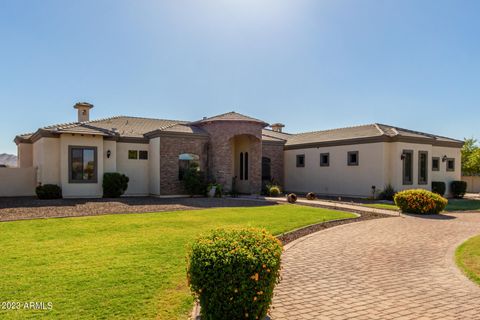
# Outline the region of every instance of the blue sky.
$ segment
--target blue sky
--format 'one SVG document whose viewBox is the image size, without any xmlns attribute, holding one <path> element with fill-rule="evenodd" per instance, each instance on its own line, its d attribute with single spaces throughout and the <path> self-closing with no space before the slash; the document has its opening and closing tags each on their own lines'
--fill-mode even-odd
<svg viewBox="0 0 480 320">
<path fill-rule="evenodd" d="M 0 1 L 0 95 L 1 101 L 0 152 L 16 153 L 13 137 L 18 133 L 33 131 L 44 125 L 73 121 L 77 118 L 72 106 L 77 100 L 94 103 L 92 118 L 101 118 L 119 114 L 172 119 L 192 120 L 233 110 L 272 122 L 284 122 L 287 131 L 300 132 L 378 122 L 459 138 L 474 136 L 480 138 L 480 18 L 480 1 L 399 0 L 395 1 L 345 0 L 251 0 L 93 1 L 5 1 Z"/>
</svg>

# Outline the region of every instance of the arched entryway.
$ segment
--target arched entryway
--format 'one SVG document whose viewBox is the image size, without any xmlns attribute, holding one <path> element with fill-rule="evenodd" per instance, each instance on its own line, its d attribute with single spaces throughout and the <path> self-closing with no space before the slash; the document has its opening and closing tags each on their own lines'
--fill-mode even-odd
<svg viewBox="0 0 480 320">
<path fill-rule="evenodd" d="M 235 187 L 237 192 L 247 194 L 254 192 L 258 181 L 253 181 L 258 178 L 252 172 L 260 165 L 256 163 L 258 158 L 258 144 L 262 144 L 260 140 L 254 136 L 244 134 L 246 135 L 238 135 L 231 138 L 232 162 L 232 170 Z"/>
</svg>

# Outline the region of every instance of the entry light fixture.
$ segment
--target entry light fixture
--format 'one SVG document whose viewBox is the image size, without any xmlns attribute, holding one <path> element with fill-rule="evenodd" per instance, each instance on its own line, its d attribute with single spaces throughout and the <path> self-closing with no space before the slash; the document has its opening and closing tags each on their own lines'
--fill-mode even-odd
<svg viewBox="0 0 480 320">
<path fill-rule="evenodd" d="M 111 150 L 108 150 L 106 154 L 108 159 L 109 157 L 110 159 L 111 154 Z"/>
<path fill-rule="evenodd" d="M 405 153 L 402 153 L 400 159 L 403 160 L 407 157 L 406 156 Z"/>
<path fill-rule="evenodd" d="M 442 162 L 446 162 L 448 158 L 447 155 L 444 155 L 442 158 Z"/>
</svg>

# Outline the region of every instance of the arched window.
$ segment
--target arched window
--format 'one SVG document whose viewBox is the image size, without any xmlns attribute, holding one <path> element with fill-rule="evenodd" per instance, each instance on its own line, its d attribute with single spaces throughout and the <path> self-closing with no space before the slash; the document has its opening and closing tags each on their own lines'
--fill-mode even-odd
<svg viewBox="0 0 480 320">
<path fill-rule="evenodd" d="M 266 180 L 270 181 L 271 179 L 271 159 L 267 157 L 262 157 L 262 180 Z"/>
<path fill-rule="evenodd" d="M 180 154 L 178 160 L 179 158 L 179 165 L 178 178 L 179 180 L 183 180 L 185 173 L 192 168 L 195 168 L 196 170 L 200 170 L 199 165 L 199 156 L 195 154 L 192 154 L 186 153 L 184 154 Z"/>
</svg>

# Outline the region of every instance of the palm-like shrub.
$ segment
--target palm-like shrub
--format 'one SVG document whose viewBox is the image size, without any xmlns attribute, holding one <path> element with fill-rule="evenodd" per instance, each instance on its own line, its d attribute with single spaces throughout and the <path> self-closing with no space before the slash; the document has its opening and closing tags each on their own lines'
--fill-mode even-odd
<svg viewBox="0 0 480 320">
<path fill-rule="evenodd" d="M 429 191 L 421 189 L 413 189 L 399 192 L 395 195 L 394 200 L 396 205 L 400 208 L 402 212 L 418 214 L 437 214 L 443 211 L 448 204 L 448 200 L 444 198 L 439 195 Z"/>
<path fill-rule="evenodd" d="M 279 279 L 282 249 L 280 241 L 264 230 L 256 229 L 249 229 L 231 230 L 219 229 L 199 238 L 192 246 L 187 257 L 187 278 L 193 294 L 200 302 L 202 320 L 247 319 L 264 319 L 270 307 L 273 295 L 273 290 Z"/>
<path fill-rule="evenodd" d="M 275 185 L 269 185 L 268 188 L 268 192 L 269 196 L 276 197 L 280 195 L 281 194 L 281 190 L 279 186 Z"/>
</svg>

